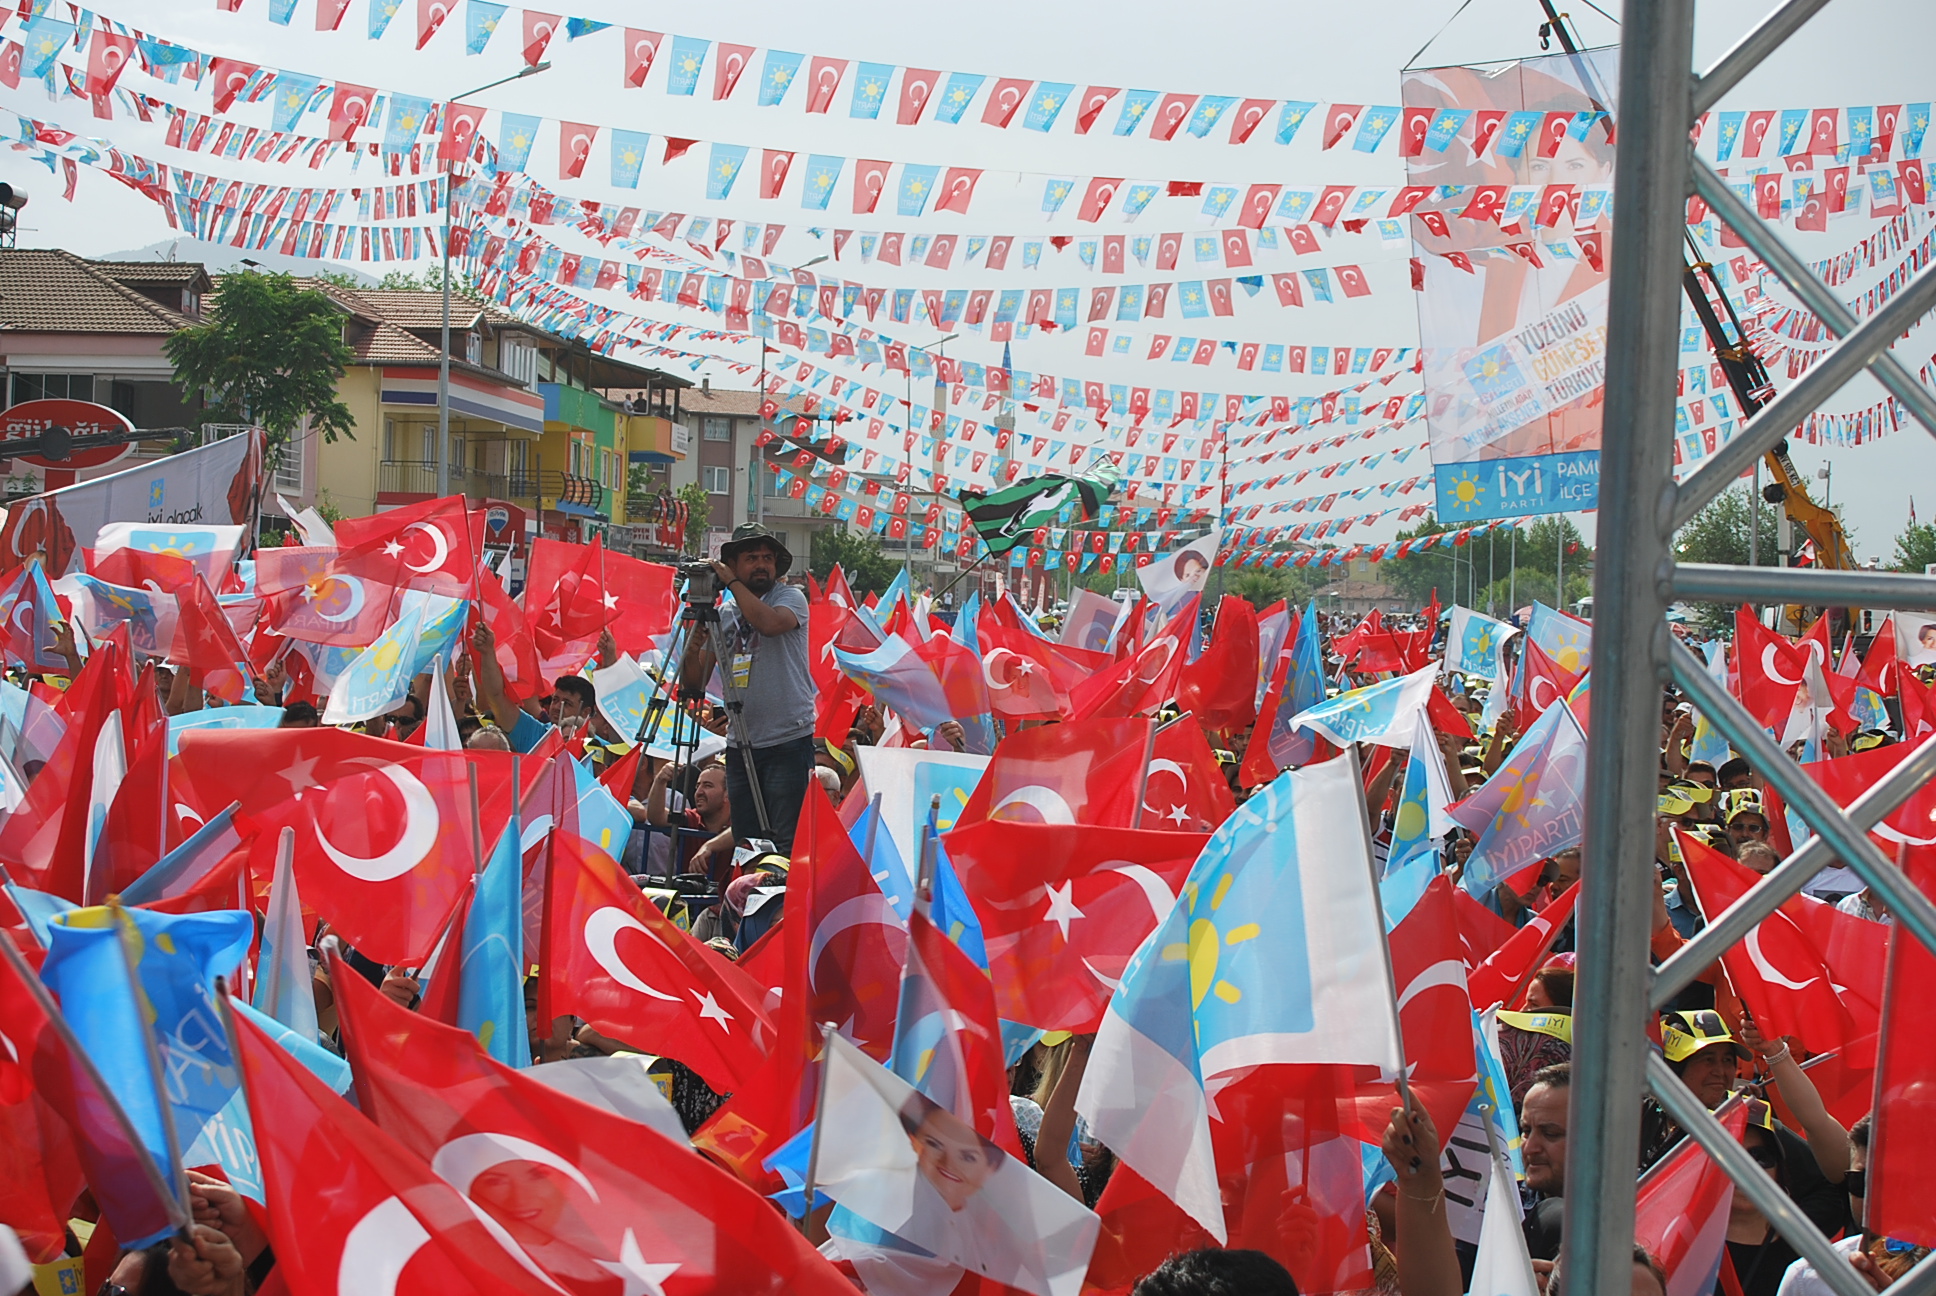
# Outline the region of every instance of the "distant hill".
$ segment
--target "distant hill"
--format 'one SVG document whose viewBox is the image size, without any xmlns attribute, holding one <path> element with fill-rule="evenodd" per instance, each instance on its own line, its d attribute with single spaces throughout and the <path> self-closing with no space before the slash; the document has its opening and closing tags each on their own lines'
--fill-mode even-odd
<svg viewBox="0 0 1936 1296">
<path fill-rule="evenodd" d="M 331 273 L 346 275 L 362 286 L 375 286 L 378 282 L 377 277 L 349 266 L 288 256 L 269 250 L 249 251 L 224 244 L 184 237 L 162 240 L 142 248 L 106 254 L 103 260 L 202 262 L 212 274 L 243 269 L 243 258 L 255 261 L 263 270 L 304 275 Z"/>
</svg>

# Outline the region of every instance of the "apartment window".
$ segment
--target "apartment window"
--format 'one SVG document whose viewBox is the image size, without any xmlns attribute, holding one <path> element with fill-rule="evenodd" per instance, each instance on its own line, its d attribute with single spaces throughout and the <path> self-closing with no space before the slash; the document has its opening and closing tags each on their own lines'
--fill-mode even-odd
<svg viewBox="0 0 1936 1296">
<path fill-rule="evenodd" d="M 703 421 L 703 439 L 710 442 L 730 442 L 732 438 L 732 420 L 724 417 L 706 417 Z"/>
<path fill-rule="evenodd" d="M 509 336 L 500 339 L 499 350 L 499 368 L 512 377 L 528 385 L 536 382 L 538 354 L 535 347 Z"/>
<path fill-rule="evenodd" d="M 89 374 L 51 373 L 16 373 L 12 375 L 12 404 L 39 399 L 70 399 L 93 402 L 94 398 L 94 376 Z"/>
<path fill-rule="evenodd" d="M 303 448 L 300 439 L 292 439 L 281 444 L 273 483 L 277 491 L 289 494 L 299 494 L 303 488 Z"/>
<path fill-rule="evenodd" d="M 464 337 L 465 359 L 472 364 L 480 364 L 482 357 L 482 338 L 476 331 L 468 331 Z"/>
<path fill-rule="evenodd" d="M 702 468 L 704 483 L 708 494 L 725 495 L 730 494 L 731 469 L 725 466 L 707 465 Z"/>
</svg>

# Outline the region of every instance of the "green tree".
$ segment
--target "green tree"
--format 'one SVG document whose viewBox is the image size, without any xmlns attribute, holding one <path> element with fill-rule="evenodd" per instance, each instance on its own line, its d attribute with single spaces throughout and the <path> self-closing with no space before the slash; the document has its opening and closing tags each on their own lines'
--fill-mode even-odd
<svg viewBox="0 0 1936 1296">
<path fill-rule="evenodd" d="M 1750 525 L 1758 530 L 1756 559 L 1764 566 L 1777 562 L 1778 526 L 1775 509 L 1764 505 L 1753 509 L 1750 489 L 1734 485 L 1714 498 L 1678 532 L 1673 543 L 1676 561 L 1746 566 L 1750 563 Z M 1699 604 L 1693 620 L 1711 634 L 1726 634 L 1733 626 L 1734 604 Z"/>
<path fill-rule="evenodd" d="M 354 434 L 354 415 L 337 396 L 338 384 L 355 354 L 343 338 L 343 313 L 324 293 L 299 287 L 291 275 L 248 272 L 222 275 L 212 318 L 206 323 L 178 331 L 163 343 L 178 385 L 186 393 L 203 392 L 212 421 L 254 423 L 268 430 L 272 448 L 281 445 L 304 419 L 328 441 Z"/>
<path fill-rule="evenodd" d="M 1428 602 L 1434 589 L 1441 592 L 1441 603 L 1450 603 L 1455 573 L 1455 561 L 1451 551 L 1436 547 L 1425 552 L 1412 554 L 1402 559 L 1389 560 L 1379 565 L 1380 579 L 1401 597 L 1422 607 Z M 1395 540 L 1401 541 L 1440 534 L 1455 529 L 1441 523 L 1429 512 L 1415 528 L 1398 532 Z"/>
<path fill-rule="evenodd" d="M 1936 523 L 1918 523 L 1911 521 L 1896 538 L 1896 553 L 1890 569 L 1901 572 L 1920 573 L 1932 564 L 1936 564 Z"/>
<path fill-rule="evenodd" d="M 841 567 L 850 586 L 856 595 L 882 592 L 893 581 L 902 564 L 884 551 L 878 538 L 870 533 L 851 533 L 835 527 L 813 532 L 809 558 L 809 570 L 817 580 L 826 581 L 836 564 Z"/>
<path fill-rule="evenodd" d="M 1320 589 L 1331 582 L 1332 569 L 1314 566 L 1299 567 L 1287 566 L 1283 568 L 1264 567 L 1258 568 L 1226 569 L 1225 591 L 1243 598 L 1261 611 L 1282 599 L 1294 608 L 1302 606 Z"/>
<path fill-rule="evenodd" d="M 675 498 L 687 506 L 688 518 L 684 534 L 685 553 L 692 558 L 700 555 L 704 537 L 704 531 L 710 520 L 711 504 L 710 496 L 702 484 L 695 482 L 680 486 L 673 494 Z"/>
</svg>

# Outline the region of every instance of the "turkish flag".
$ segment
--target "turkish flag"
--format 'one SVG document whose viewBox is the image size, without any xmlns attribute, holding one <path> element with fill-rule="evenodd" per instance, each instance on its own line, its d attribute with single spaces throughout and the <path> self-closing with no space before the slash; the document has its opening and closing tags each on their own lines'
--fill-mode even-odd
<svg viewBox="0 0 1936 1296">
<path fill-rule="evenodd" d="M 1464 219 L 1496 222 L 1503 208 L 1507 187 L 1502 185 L 1482 185 L 1473 187 L 1471 199 L 1459 215 Z"/>
<path fill-rule="evenodd" d="M 889 1056 L 907 937 L 903 925 L 871 876 L 824 791 L 811 784 L 804 802 L 788 884 L 787 916 L 764 943 L 781 942 L 758 970 L 761 983 L 777 979 L 776 1042 L 766 1065 L 747 1088 L 735 1093 L 693 1137 L 693 1144 L 752 1185 L 771 1192 L 779 1186 L 778 1176 L 764 1168 L 764 1158 L 811 1120 L 815 1088 L 810 1071 L 822 1048 L 821 1021 L 837 1022 L 848 1039 L 860 1035 L 872 1057 Z"/>
<path fill-rule="evenodd" d="M 1261 229 L 1269 217 L 1282 188 L 1280 184 L 1253 184 L 1249 188 L 1241 205 L 1238 219 L 1239 225 L 1251 229 Z"/>
<path fill-rule="evenodd" d="M 568 179 L 579 178 L 589 158 L 598 127 L 594 124 L 586 124 L 560 120 L 559 141 L 560 177 Z"/>
<path fill-rule="evenodd" d="M 1361 268 L 1355 265 L 1340 265 L 1335 270 L 1340 287 L 1346 297 L 1360 297 L 1369 295 L 1371 291 Z"/>
<path fill-rule="evenodd" d="M 509 753 L 433 751 L 336 729 L 202 730 L 183 735 L 178 762 L 205 805 L 239 801 L 238 819 L 255 834 L 253 856 L 266 877 L 283 826 L 296 832 L 295 870 L 305 904 L 327 919 L 349 944 L 379 963 L 420 965 L 430 953 L 478 863 L 474 857 L 469 787 L 470 771 L 476 770 L 483 841 L 495 841 L 509 819 L 512 757 Z"/>
<path fill-rule="evenodd" d="M 521 702 L 527 698 L 546 696 L 550 690 L 549 682 L 543 677 L 534 641 L 522 611 L 506 592 L 495 574 L 480 569 L 478 580 L 478 613 L 494 637 L 494 656 L 504 676 L 506 691 L 513 701 Z"/>
<path fill-rule="evenodd" d="M 1191 94 L 1170 93 L 1166 95 L 1160 103 L 1151 118 L 1150 136 L 1151 140 L 1170 141 L 1188 118 L 1197 101 L 1198 96 Z"/>
<path fill-rule="evenodd" d="M 1435 107 L 1404 107 L 1399 144 L 1399 155 L 1408 158 L 1420 156 L 1424 150 L 1425 140 L 1437 111 Z"/>
<path fill-rule="evenodd" d="M 1225 595 L 1219 603 L 1214 629 L 1200 656 L 1183 667 L 1177 687 L 1177 705 L 1185 712 L 1192 713 L 1203 730 L 1232 735 L 1250 726 L 1255 721 L 1256 667 L 1260 650 L 1258 622 L 1254 606 L 1240 597 Z"/>
<path fill-rule="evenodd" d="M 903 1040 L 924 1039 L 922 1066 L 923 1091 L 984 1137 L 1014 1156 L 1024 1155 L 1010 1102 L 1001 1025 L 989 976 L 922 911 L 917 908 L 909 921 L 907 955 L 900 991 L 901 1031 Z"/>
<path fill-rule="evenodd" d="M 1001 739 L 984 774 L 956 817 L 958 825 L 993 819 L 1127 826 L 1133 818 L 1135 794 L 1141 779 L 1138 764 L 1149 742 L 1149 720 L 1112 716 L 1020 730 Z"/>
<path fill-rule="evenodd" d="M 1832 108 L 1820 108 L 1811 111 L 1807 153 L 1834 155 L 1838 149 L 1837 115 L 1839 110 Z"/>
<path fill-rule="evenodd" d="M 61 1255 L 68 1216 L 82 1188 L 92 1187 L 105 1226 L 130 1239 L 167 1235 L 171 1230 L 167 1204 L 150 1188 L 155 1169 L 109 1094 L 96 1084 L 96 1072 L 70 1049 L 70 1035 L 55 1024 L 55 1004 L 11 936 L 0 937 L 0 1037 L 8 1042 L 0 1058 L 0 1168 L 0 1208 L 35 1262 L 47 1262 Z M 17 912 L 9 900 L 0 906 L 11 915 Z"/>
<path fill-rule="evenodd" d="M 1439 1130 L 1454 1130 L 1475 1088 L 1475 1052 L 1452 880 L 1442 875 L 1434 878 L 1413 908 L 1391 932 L 1388 940 L 1411 1091 L 1425 1106 Z M 1382 1139 L 1392 1109 L 1401 1103 L 1394 1084 L 1371 1069 L 1360 1068 L 1356 1102 L 1359 1136 L 1367 1141 Z"/>
<path fill-rule="evenodd" d="M 467 158 L 470 154 L 477 131 L 487 110 L 481 107 L 453 102 L 445 105 L 444 130 L 439 142 L 436 157 L 442 161 L 458 161 Z"/>
<path fill-rule="evenodd" d="M 1245 99 L 1232 116 L 1232 123 L 1228 141 L 1232 144 L 1242 144 L 1248 140 L 1278 101 L 1273 99 Z"/>
<path fill-rule="evenodd" d="M 1237 807 L 1227 779 L 1209 744 L 1202 724 L 1172 723 L 1158 728 L 1147 769 L 1142 778 L 1142 826 L 1189 831 L 1214 831 Z"/>
<path fill-rule="evenodd" d="M 13 947 L 0 954 L 0 1035 L 10 1043 L 0 1058 L 0 1215 L 14 1228 L 33 1263 L 51 1263 L 63 1254 L 66 1223 L 76 1199 L 86 1184 L 74 1141 L 54 1102 L 72 1102 L 72 1086 L 62 1044 L 55 1034 L 41 996 L 34 993 L 31 970 Z M 19 916 L 11 901 L 0 901 L 10 920 Z M 133 1152 L 124 1141 L 121 1151 Z"/>
<path fill-rule="evenodd" d="M 935 211 L 949 210 L 964 214 L 968 213 L 976 187 L 983 170 L 976 168 L 950 167 L 944 176 L 935 205 Z"/>
<path fill-rule="evenodd" d="M 471 598 L 478 565 L 472 531 L 482 529 L 481 511 L 474 525 L 461 494 L 414 503 L 366 517 L 344 518 L 333 527 L 340 547 L 338 570 L 404 588 L 421 589 L 449 597 Z"/>
<path fill-rule="evenodd" d="M 1105 668 L 1111 660 L 1107 656 L 1047 640 L 1030 631 L 1007 626 L 990 617 L 986 607 L 978 625 L 982 668 L 993 713 L 1014 719 L 1059 718 L 1067 709 L 1070 690 L 1096 670 Z"/>
<path fill-rule="evenodd" d="M 933 96 L 939 71 L 908 67 L 903 69 L 903 78 L 897 118 L 899 125 L 916 124 Z"/>
<path fill-rule="evenodd" d="M 1469 999 L 1474 1006 L 1498 1004 L 1511 1007 L 1517 1004 L 1533 974 L 1542 966 L 1547 953 L 1574 910 L 1580 887 L 1575 883 L 1487 956 L 1468 976 Z"/>
<path fill-rule="evenodd" d="M 1843 913 L 1811 897 L 1794 895 L 1721 956 L 1729 981 L 1768 1038 L 1791 1035 L 1801 1040 L 1811 1053 L 1840 1051 L 1845 1061 L 1866 1069 L 1872 1062 L 1880 1013 L 1888 931 L 1884 925 Z M 1758 875 L 1688 833 L 1679 833 L 1679 843 L 1703 913 L 1716 918 L 1733 906 L 1760 880 Z"/>
<path fill-rule="evenodd" d="M 1122 179 L 1097 176 L 1090 180 L 1077 213 L 1078 219 L 1087 222 L 1094 222 L 1099 220 L 1122 184 Z"/>
<path fill-rule="evenodd" d="M 1362 1144 L 1357 1134 L 1358 1078 L 1350 1066 L 1265 1065 L 1219 1078 L 1210 1130 L 1227 1242 L 1222 1244 L 1126 1164 L 1117 1165 L 1096 1207 L 1102 1226 L 1085 1282 L 1099 1290 L 1126 1290 L 1168 1256 L 1201 1248 L 1259 1249 L 1287 1268 L 1298 1292 L 1358 1291 L 1374 1287 L 1365 1231 Z"/>
<path fill-rule="evenodd" d="M 554 837 L 546 879 L 539 1007 L 541 1023 L 563 1015 L 581 1016 L 601 1031 L 641 1050 L 674 1057 L 722 1093 L 740 1090 L 762 1064 L 773 1027 L 760 1005 L 764 996 L 749 978 L 665 917 L 612 860 L 580 837 Z"/>
<path fill-rule="evenodd" d="M 1559 147 L 1566 139 L 1574 114 L 1570 112 L 1547 112 L 1543 118 L 1537 148 L 1537 157 L 1550 158 L 1555 156 Z"/>
<path fill-rule="evenodd" d="M 637 655 L 652 649 L 654 637 L 664 635 L 671 629 L 678 612 L 676 586 L 677 572 L 670 566 L 648 562 L 614 551 L 603 551 L 604 594 L 616 599 L 616 618 L 608 624 L 620 652 L 630 655 Z"/>
<path fill-rule="evenodd" d="M 625 33 L 626 50 L 625 59 L 624 84 L 628 87 L 637 88 L 642 86 L 664 39 L 663 33 L 639 29 L 626 28 Z"/>
<path fill-rule="evenodd" d="M 1091 677 L 1071 697 L 1071 718 L 1133 715 L 1154 710 L 1174 697 L 1186 655 L 1185 645 L 1196 618 L 1199 596 L 1192 595 L 1141 650 L 1123 659 L 1111 669 Z"/>
<path fill-rule="evenodd" d="M 1033 83 L 1030 79 L 1001 78 L 991 90 L 982 113 L 982 122 L 1005 129 L 1011 122 L 1013 117 L 1027 97 Z"/>
<path fill-rule="evenodd" d="M 542 61 L 546 49 L 557 27 L 560 16 L 527 9 L 523 11 L 522 30 L 522 54 L 526 66 L 535 66 Z"/>
<path fill-rule="evenodd" d="M 1519 685 L 1510 699 L 1519 733 L 1525 733 L 1536 719 L 1554 704 L 1566 698 L 1579 683 L 1581 676 L 1562 667 L 1536 643 L 1528 639 L 1524 644 L 1521 663 L 1514 681 Z"/>
<path fill-rule="evenodd" d="M 617 596 L 607 588 L 602 537 L 596 536 L 590 546 L 541 537 L 533 542 L 527 571 L 526 616 L 542 661 L 558 657 L 579 645 L 596 639 L 600 632 L 618 618 Z M 535 609 L 531 606 L 534 593 L 540 601 Z"/>
<path fill-rule="evenodd" d="M 1838 804 L 1846 807 L 1916 750 L 1918 739 L 1912 734 L 1909 740 L 1834 759 L 1806 763 L 1802 767 Z M 1870 830 L 1871 839 L 1886 852 L 1893 853 L 1900 847 L 1923 848 L 1936 844 L 1936 784 L 1926 784 Z M 1763 794 L 1769 798 L 1770 825 L 1786 822 L 1781 812 L 1779 794 L 1768 788 Z"/>
<path fill-rule="evenodd" d="M 1865 1225 L 1879 1235 L 1936 1246 L 1936 1224 L 1932 1224 L 1930 1202 L 1936 1199 L 1936 1178 L 1927 1149 L 1936 1145 L 1936 1101 L 1931 1101 L 1930 1078 L 1936 1075 L 1936 1033 L 1928 1029 L 1928 989 L 1936 980 L 1936 955 L 1901 929 L 1891 941 L 1869 1160 Z M 1936 852 L 1926 846 L 1902 851 L 1900 857 L 1906 878 L 1926 895 L 1936 896 Z"/>
<path fill-rule="evenodd" d="M 507 1231 L 487 1228 L 474 1207 L 442 1175 L 338 1096 L 253 1022 L 232 1020 L 238 1063 L 251 1112 L 275 1113 L 257 1124 L 256 1140 L 277 1274 L 292 1293 L 371 1291 L 468 1291 L 555 1296 L 559 1289 Z"/>
<path fill-rule="evenodd" d="M 213 81 L 213 111 L 217 114 L 226 114 L 238 96 L 260 69 L 258 65 L 231 58 L 217 56 L 209 62 L 209 74 Z M 352 90 L 360 89 L 364 90 L 363 117 L 367 118 L 368 100 L 368 87 L 348 87 Z M 336 117 L 335 101 L 332 101 L 330 121 L 334 124 Z"/>
<path fill-rule="evenodd" d="M 1120 87 L 1089 86 L 1082 94 L 1076 118 L 1076 134 L 1088 134 L 1103 110 L 1113 97 L 1120 92 Z"/>
<path fill-rule="evenodd" d="M 1725 1243 L 1734 1190 L 1731 1179 L 1696 1141 L 1688 1137 L 1641 1178 L 1636 1206 L 1635 1239 L 1660 1260 L 1668 1275 L 1667 1291 L 1675 1295 L 1716 1290 L 1716 1273 L 1726 1258 Z M 1745 1101 L 1733 1101 L 1718 1113 L 1720 1121 L 1737 1140 L 1743 1138 L 1748 1113 Z"/>
<path fill-rule="evenodd" d="M 1783 731 L 1803 681 L 1807 657 L 1784 637 L 1764 628 L 1745 604 L 1736 614 L 1735 663 L 1739 677 L 1738 694 L 1743 704 L 1762 726 Z"/>
<path fill-rule="evenodd" d="M 808 88 L 806 104 L 806 112 L 827 114 L 848 65 L 849 60 L 815 56 L 809 66 Z"/>
<path fill-rule="evenodd" d="M 943 838 L 946 850 L 983 925 L 997 1008 L 1001 1017 L 1047 1030 L 1094 1031 L 1132 953 L 1163 919 L 1207 838 L 1200 833 L 990 819 L 977 822 L 965 821 Z"/>
<path fill-rule="evenodd" d="M 1750 113 L 1744 127 L 1742 149 L 1742 157 L 1753 158 L 1759 157 L 1768 128 L 1773 122 L 1777 114 L 1774 110 L 1763 110 Z"/>
<path fill-rule="evenodd" d="M 762 1199 L 659 1127 L 635 1122 L 490 1059 L 469 1034 L 396 1007 L 359 978 L 349 974 L 343 994 L 346 1035 L 361 1110 L 411 1154 L 429 1163 L 556 1277 L 607 1285 L 614 1276 L 635 1290 L 652 1291 L 664 1279 L 674 1291 L 688 1281 L 710 1290 L 757 1293 L 811 1292 L 836 1296 L 853 1287 Z"/>
<path fill-rule="evenodd" d="M 871 214 L 875 209 L 885 185 L 892 163 L 885 161 L 862 159 L 856 165 L 853 195 L 853 210 L 855 214 Z"/>
<path fill-rule="evenodd" d="M 1342 213 L 1344 206 L 1354 191 L 1354 186 L 1334 186 L 1325 187 L 1312 211 L 1311 222 L 1329 227 L 1335 225 Z"/>
<path fill-rule="evenodd" d="M 246 654 L 208 583 L 198 572 L 193 582 L 178 595 L 179 614 L 170 658 L 185 665 L 191 687 L 201 688 L 230 705 L 242 702 L 245 682 L 238 664 L 246 660 Z"/>
<path fill-rule="evenodd" d="M 1355 124 L 1359 115 L 1363 109 L 1363 105 L 1334 104 L 1330 106 L 1323 141 L 1323 148 L 1327 150 L 1339 143 Z"/>
</svg>

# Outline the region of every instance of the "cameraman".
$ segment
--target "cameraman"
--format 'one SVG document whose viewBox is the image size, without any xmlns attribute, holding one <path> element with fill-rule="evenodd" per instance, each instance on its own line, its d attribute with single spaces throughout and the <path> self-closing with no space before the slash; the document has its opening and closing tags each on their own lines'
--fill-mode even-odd
<svg viewBox="0 0 1936 1296">
<path fill-rule="evenodd" d="M 769 530 L 754 523 L 738 526 L 713 565 L 720 587 L 733 595 L 720 609 L 720 631 L 729 660 L 719 664 L 706 637 L 694 635 L 681 664 L 681 686 L 688 691 L 703 691 L 716 665 L 724 672 L 728 699 L 738 697 L 744 704 L 726 750 L 727 786 L 734 836 L 741 845 L 764 834 L 781 854 L 791 854 L 795 829 L 814 760 L 815 690 L 809 667 L 808 604 L 801 590 L 778 583 L 791 566 L 792 555 Z M 743 744 L 750 748 L 770 831 L 763 834 L 745 768 Z"/>
</svg>

